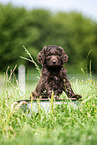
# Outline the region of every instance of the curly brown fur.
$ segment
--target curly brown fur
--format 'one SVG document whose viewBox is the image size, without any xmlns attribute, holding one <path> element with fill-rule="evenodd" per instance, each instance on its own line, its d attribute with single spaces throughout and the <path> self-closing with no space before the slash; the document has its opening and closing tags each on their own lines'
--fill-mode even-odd
<svg viewBox="0 0 97 145">
<path fill-rule="evenodd" d="M 71 98 L 81 98 L 81 96 L 79 95 L 75 95 L 75 94 L 72 89 L 69 81 L 67 77 L 67 71 L 63 66 L 64 63 L 68 61 L 68 57 L 63 48 L 62 47 L 54 46 L 56 45 L 52 45 L 47 47 L 45 45 L 42 50 L 40 53 L 39 53 L 37 58 L 39 63 L 42 65 L 41 73 L 41 77 L 35 90 L 32 94 L 33 98 L 41 97 L 44 98 L 50 98 L 53 90 L 55 97 L 57 97 L 58 98 L 60 94 L 64 91 L 70 99 Z"/>
</svg>

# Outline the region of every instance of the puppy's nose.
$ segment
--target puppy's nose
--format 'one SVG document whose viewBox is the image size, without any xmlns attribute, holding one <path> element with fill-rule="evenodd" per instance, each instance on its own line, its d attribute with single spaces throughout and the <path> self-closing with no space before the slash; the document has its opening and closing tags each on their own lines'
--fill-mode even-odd
<svg viewBox="0 0 97 145">
<path fill-rule="evenodd" d="M 55 64 L 56 62 L 56 60 L 53 60 L 52 63 Z"/>
</svg>

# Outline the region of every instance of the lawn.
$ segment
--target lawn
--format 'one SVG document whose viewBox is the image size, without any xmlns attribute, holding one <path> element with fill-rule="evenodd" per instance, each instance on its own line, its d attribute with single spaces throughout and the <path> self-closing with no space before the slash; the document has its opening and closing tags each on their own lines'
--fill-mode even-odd
<svg viewBox="0 0 97 145">
<path fill-rule="evenodd" d="M 0 97 L 0 145 L 18 145 L 16 144 L 25 145 L 79 145 L 96 145 L 97 143 L 97 103 L 96 99 L 97 95 L 97 86 L 96 81 L 92 76 L 90 77 L 82 77 L 82 79 L 72 79 L 73 77 L 72 76 L 70 80 L 73 90 L 74 88 L 75 93 L 80 94 L 83 96 L 83 100 L 79 102 L 77 106 L 75 108 L 72 104 L 71 106 L 69 101 L 68 100 L 66 104 L 57 105 L 53 111 L 51 110 L 47 113 L 41 109 L 38 113 L 32 112 L 29 116 L 28 112 L 24 113 L 20 108 L 18 105 L 13 104 L 16 100 L 21 99 L 28 99 L 31 91 L 35 88 L 36 82 L 33 81 L 33 85 L 31 82 L 27 82 L 26 87 L 26 95 L 22 96 L 20 96 L 19 91 L 20 91 L 17 80 L 15 79 L 9 80 L 9 77 L 5 75 L 4 80 L 1 84 Z M 67 96 L 63 93 L 61 97 L 65 97 Z"/>
</svg>

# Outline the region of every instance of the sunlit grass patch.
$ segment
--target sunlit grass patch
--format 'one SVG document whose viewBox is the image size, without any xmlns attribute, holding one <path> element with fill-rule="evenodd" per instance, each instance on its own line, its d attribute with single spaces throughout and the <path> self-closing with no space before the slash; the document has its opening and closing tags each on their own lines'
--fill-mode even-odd
<svg viewBox="0 0 97 145">
<path fill-rule="evenodd" d="M 72 85 L 73 89 L 74 89 L 75 93 L 79 94 L 80 93 L 83 97 L 83 99 L 85 99 L 91 96 L 95 96 L 96 97 L 97 92 L 96 94 L 97 88 L 95 80 L 90 79 L 87 79 L 83 80 L 76 80 L 75 84 L 73 81 Z"/>
</svg>

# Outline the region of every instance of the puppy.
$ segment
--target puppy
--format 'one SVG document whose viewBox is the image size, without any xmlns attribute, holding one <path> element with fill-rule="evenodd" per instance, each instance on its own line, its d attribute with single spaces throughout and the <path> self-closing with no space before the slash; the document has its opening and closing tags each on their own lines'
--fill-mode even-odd
<svg viewBox="0 0 97 145">
<path fill-rule="evenodd" d="M 54 94 L 54 96 L 58 98 L 61 94 L 64 91 L 70 99 L 71 98 L 77 98 L 77 99 L 81 98 L 81 95 L 75 95 L 75 94 L 72 89 L 69 81 L 67 77 L 67 71 L 63 66 L 64 63 L 68 61 L 68 57 L 63 48 L 55 45 L 53 45 L 46 47 L 45 45 L 38 55 L 37 60 L 38 58 L 38 62 L 42 65 L 41 74 L 41 76 L 37 86 L 34 92 L 32 92 L 32 95 L 34 99 L 38 97 L 46 98 L 50 98 L 53 90 Z"/>
</svg>

